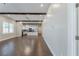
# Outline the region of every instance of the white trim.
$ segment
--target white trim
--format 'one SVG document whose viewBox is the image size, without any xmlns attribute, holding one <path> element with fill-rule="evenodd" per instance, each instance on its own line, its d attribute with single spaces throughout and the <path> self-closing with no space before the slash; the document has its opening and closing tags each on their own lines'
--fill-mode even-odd
<svg viewBox="0 0 79 59">
<path fill-rule="evenodd" d="M 67 4 L 67 15 L 68 27 L 68 46 L 66 47 L 68 47 L 67 51 L 67 55 L 70 56 L 75 56 L 76 54 L 76 42 L 75 38 L 76 34 L 76 8 L 75 3 L 71 3 L 73 4 Z"/>
<path fill-rule="evenodd" d="M 10 36 L 12 37 L 0 38 L 0 41 L 8 40 L 9 39 L 17 37 L 18 36 Z"/>
<path fill-rule="evenodd" d="M 55 56 L 54 50 L 53 52 L 52 49 L 50 45 L 49 45 L 45 39 L 44 40 L 46 44 L 53 56 Z M 44 37 L 43 36 L 43 38 L 44 38 Z"/>
</svg>

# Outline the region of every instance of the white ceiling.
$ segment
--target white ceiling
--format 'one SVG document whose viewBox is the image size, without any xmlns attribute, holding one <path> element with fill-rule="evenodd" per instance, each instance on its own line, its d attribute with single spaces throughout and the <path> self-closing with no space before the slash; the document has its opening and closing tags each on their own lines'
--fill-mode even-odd
<svg viewBox="0 0 79 59">
<path fill-rule="evenodd" d="M 11 18 L 15 20 L 43 20 L 45 17 L 45 15 L 39 16 L 41 15 L 2 15 L 7 17 L 10 18 Z"/>
<path fill-rule="evenodd" d="M 40 4 L 42 3 L 9 3 L 3 4 L 5 3 L 0 3 L 0 12 L 26 12 L 30 13 L 28 12 L 33 13 L 39 13 L 37 12 L 42 13 L 46 13 L 50 4 L 48 3 L 43 3 L 44 7 L 40 7 Z"/>
<path fill-rule="evenodd" d="M 18 12 L 16 13 L 20 12 L 21 14 L 21 12 L 26 13 L 47 13 L 48 9 L 50 5 L 51 4 L 45 3 L 43 3 L 43 7 L 39 6 L 42 4 L 40 3 L 10 3 L 6 4 L 8 3 L 4 4 L 0 3 L 0 12 Z M 46 15 L 40 15 L 42 16 L 38 15 L 8 15 L 6 14 L 5 16 L 9 17 L 15 20 L 43 20 L 45 16 Z"/>
</svg>

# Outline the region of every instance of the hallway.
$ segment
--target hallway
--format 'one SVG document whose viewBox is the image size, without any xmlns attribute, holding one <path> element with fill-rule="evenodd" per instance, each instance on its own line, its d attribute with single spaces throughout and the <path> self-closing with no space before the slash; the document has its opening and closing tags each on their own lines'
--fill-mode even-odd
<svg viewBox="0 0 79 59">
<path fill-rule="evenodd" d="M 0 55 L 3 56 L 52 56 L 52 55 L 46 44 L 42 38 L 42 36 L 34 37 L 36 36 L 23 36 L 25 37 L 20 37 L 7 40 L 0 42 Z"/>
</svg>

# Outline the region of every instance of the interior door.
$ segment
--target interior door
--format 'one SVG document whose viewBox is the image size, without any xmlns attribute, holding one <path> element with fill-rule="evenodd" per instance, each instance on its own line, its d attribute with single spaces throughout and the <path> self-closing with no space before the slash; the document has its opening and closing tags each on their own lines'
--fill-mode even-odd
<svg viewBox="0 0 79 59">
<path fill-rule="evenodd" d="M 78 57 L 79 55 L 79 4 L 76 5 L 77 9 L 76 8 L 77 12 L 77 34 L 76 38 L 77 42 L 77 52 L 76 50 Z"/>
</svg>

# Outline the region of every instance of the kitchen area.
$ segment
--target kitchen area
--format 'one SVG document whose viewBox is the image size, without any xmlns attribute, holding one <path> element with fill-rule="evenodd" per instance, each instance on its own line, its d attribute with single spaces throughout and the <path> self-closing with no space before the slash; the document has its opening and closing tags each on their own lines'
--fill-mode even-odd
<svg viewBox="0 0 79 59">
<path fill-rule="evenodd" d="M 22 37 L 25 36 L 37 36 L 42 33 L 42 23 L 38 22 L 40 23 L 36 22 L 38 23 L 32 22 L 25 22 L 23 23 L 22 21 L 23 28 L 22 26 L 21 34 L 22 32 Z"/>
</svg>

